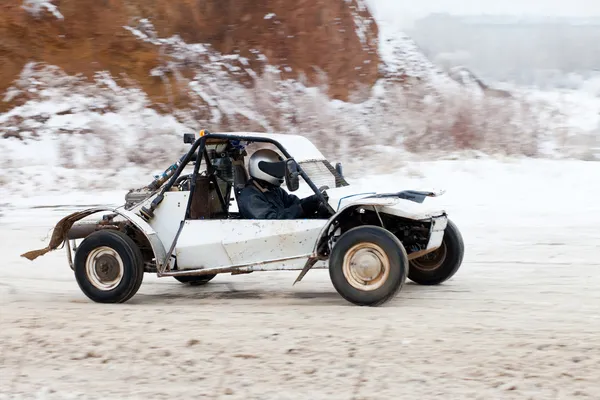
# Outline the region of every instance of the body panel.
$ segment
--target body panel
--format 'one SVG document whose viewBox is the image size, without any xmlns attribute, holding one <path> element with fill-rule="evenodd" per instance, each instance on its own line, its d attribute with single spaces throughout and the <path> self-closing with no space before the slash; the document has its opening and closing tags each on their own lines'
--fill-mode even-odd
<svg viewBox="0 0 600 400">
<path fill-rule="evenodd" d="M 170 248 L 180 226 L 180 222 L 184 220 L 190 193 L 189 191 L 172 191 L 164 193 L 164 199 L 156 209 L 154 213 L 154 217 L 150 220 L 149 224 L 154 230 L 166 248 Z"/>
<path fill-rule="evenodd" d="M 203 268 L 209 268 L 234 265 L 244 265 L 257 264 L 282 259 L 299 258 L 298 264 L 303 264 L 307 258 L 313 254 L 313 248 L 322 228 L 328 220 L 248 220 L 233 219 L 229 220 L 200 220 L 186 221 L 175 249 L 178 269 Z"/>
<path fill-rule="evenodd" d="M 393 198 L 393 203 L 384 205 L 380 208 L 380 212 L 409 219 L 418 220 L 428 220 L 434 217 L 441 216 L 446 214 L 445 210 L 433 207 L 423 204 L 416 203 L 411 201 L 397 198 Z"/>
<path fill-rule="evenodd" d="M 156 264 L 158 268 L 161 268 L 161 263 L 166 259 L 166 247 L 161 239 L 151 225 L 150 225 L 139 216 L 132 212 L 122 208 L 115 209 L 114 212 L 127 219 L 135 226 L 144 233 L 150 244 L 156 260 Z"/>
<path fill-rule="evenodd" d="M 392 195 L 384 197 L 373 197 L 382 194 L 375 190 L 364 190 L 365 188 L 350 185 L 344 187 L 329 189 L 327 193 L 329 197 L 328 201 L 331 207 L 338 213 L 349 206 L 357 206 L 362 204 L 375 205 L 379 205 L 382 212 L 402 217 L 419 220 L 428 219 L 434 216 L 446 214 L 443 209 L 439 209 L 423 203 L 419 203 Z"/>
</svg>

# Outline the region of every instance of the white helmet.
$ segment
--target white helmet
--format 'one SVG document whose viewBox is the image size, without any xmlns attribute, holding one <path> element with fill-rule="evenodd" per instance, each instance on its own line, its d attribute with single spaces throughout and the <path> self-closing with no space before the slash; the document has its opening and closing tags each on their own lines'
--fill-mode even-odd
<svg viewBox="0 0 600 400">
<path fill-rule="evenodd" d="M 276 186 L 280 186 L 284 182 L 285 170 L 285 163 L 282 157 L 278 153 L 273 150 L 267 149 L 261 149 L 252 154 L 249 160 L 248 168 L 250 177 L 269 183 Z"/>
</svg>

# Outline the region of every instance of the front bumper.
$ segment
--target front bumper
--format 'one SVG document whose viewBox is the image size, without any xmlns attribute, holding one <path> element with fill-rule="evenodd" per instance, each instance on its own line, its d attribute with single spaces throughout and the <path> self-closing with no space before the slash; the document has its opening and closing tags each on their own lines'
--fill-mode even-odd
<svg viewBox="0 0 600 400">
<path fill-rule="evenodd" d="M 447 226 L 448 220 L 447 215 L 440 215 L 442 216 L 432 217 L 431 222 L 430 235 L 426 250 L 428 252 L 438 249 L 442 244 L 445 230 Z"/>
</svg>

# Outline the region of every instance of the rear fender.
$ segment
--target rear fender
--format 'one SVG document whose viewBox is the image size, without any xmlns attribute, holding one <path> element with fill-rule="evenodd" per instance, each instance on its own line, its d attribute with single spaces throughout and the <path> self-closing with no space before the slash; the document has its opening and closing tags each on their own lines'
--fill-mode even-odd
<svg viewBox="0 0 600 400">
<path fill-rule="evenodd" d="M 71 214 L 60 220 L 55 226 L 48 246 L 42 249 L 30 251 L 21 255 L 23 257 L 32 261 L 41 256 L 60 247 L 67 240 L 67 236 L 69 231 L 75 222 L 99 212 L 112 212 L 124 218 L 137 228 L 147 239 L 151 246 L 157 264 L 157 268 L 160 268 L 166 257 L 166 252 L 164 247 L 158 236 L 151 226 L 139 216 L 123 208 L 116 208 L 98 207 L 88 209 Z"/>
</svg>

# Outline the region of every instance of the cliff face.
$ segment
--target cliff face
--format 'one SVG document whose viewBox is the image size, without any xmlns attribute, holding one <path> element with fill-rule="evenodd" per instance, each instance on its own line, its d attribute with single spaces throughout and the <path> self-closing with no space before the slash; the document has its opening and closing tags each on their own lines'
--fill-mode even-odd
<svg viewBox="0 0 600 400">
<path fill-rule="evenodd" d="M 178 36 L 186 43 L 200 43 L 218 54 L 238 56 L 237 68 L 229 68 L 236 80 L 247 86 L 252 86 L 254 77 L 261 74 L 265 64 L 278 66 L 283 78 L 301 79 L 308 85 L 320 84 L 325 78 L 331 98 L 346 100 L 355 88 L 372 86 L 378 77 L 377 26 L 366 8 L 357 0 L 141 0 L 56 0 L 46 3 L 36 0 L 16 0 L 4 0 L 0 8 L 0 93 L 5 93 L 28 62 L 38 62 L 57 66 L 70 75 L 81 74 L 90 79 L 98 71 L 109 71 L 119 85 L 141 87 L 153 103 L 170 109 L 190 107 L 189 82 L 198 73 L 182 59 L 158 44 L 157 39 Z M 142 40 L 130 27 L 137 28 L 152 25 L 152 32 Z M 14 104 L 2 102 L 0 112 L 11 108 Z M 178 64 L 177 71 L 164 66 Z M 211 62 L 210 53 L 204 62 Z"/>
</svg>

